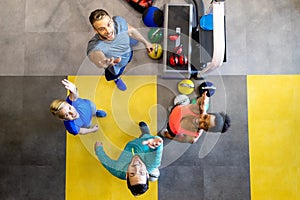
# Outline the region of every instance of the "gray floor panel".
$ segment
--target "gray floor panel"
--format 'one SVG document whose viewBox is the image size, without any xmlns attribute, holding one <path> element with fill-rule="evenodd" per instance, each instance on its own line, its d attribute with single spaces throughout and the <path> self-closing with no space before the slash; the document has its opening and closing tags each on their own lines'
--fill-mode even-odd
<svg viewBox="0 0 300 200">
<path fill-rule="evenodd" d="M 65 98 L 66 92 L 59 82 L 65 77 L 26 77 L 20 76 L 18 77 L 0 77 L 0 93 L 2 94 L 0 107 L 1 113 L 0 144 L 1 149 L 0 152 L 0 186 L 1 184 L 0 195 L 1 199 L 64 199 L 65 187 L 65 130 L 61 122 L 53 117 L 49 111 L 49 106 L 51 101 L 56 98 Z"/>
<path fill-rule="evenodd" d="M 217 89 L 215 94 L 211 98 L 212 103 L 210 107 L 209 111 L 213 109 L 216 112 L 225 111 L 230 117 L 232 121 L 231 126 L 227 132 L 223 134 L 215 133 L 209 133 L 203 134 L 197 143 L 192 145 L 188 144 L 182 144 L 165 138 L 165 148 L 164 150 L 161 179 L 159 181 L 159 197 L 163 199 L 171 199 L 178 200 L 183 198 L 187 191 L 191 192 L 183 199 L 193 199 L 197 200 L 206 199 L 250 199 L 249 151 L 248 144 L 247 107 L 246 76 L 211 76 L 206 79 L 214 83 Z M 158 91 L 158 97 L 163 96 L 158 102 L 162 101 L 162 105 L 169 106 L 164 102 L 170 102 L 178 92 L 176 89 L 179 80 L 168 80 L 168 88 L 164 87 L 160 87 Z M 202 80 L 194 81 L 197 89 Z M 223 107 L 218 104 L 225 104 L 226 109 L 222 110 Z M 166 93 L 167 90 L 176 92 L 174 94 L 170 93 Z M 162 81 L 166 85 L 165 80 L 159 80 L 160 85 Z M 198 94 L 190 94 L 192 98 Z M 171 184 L 175 185 L 180 184 L 177 188 Z M 193 182 L 199 184 L 194 186 Z M 171 187 L 173 191 L 169 191 Z M 180 175 L 185 174 L 185 176 Z"/>
</svg>

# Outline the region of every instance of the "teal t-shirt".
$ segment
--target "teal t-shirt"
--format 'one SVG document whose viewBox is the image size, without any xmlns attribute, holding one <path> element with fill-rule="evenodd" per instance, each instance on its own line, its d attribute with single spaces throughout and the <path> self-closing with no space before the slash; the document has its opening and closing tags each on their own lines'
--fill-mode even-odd
<svg viewBox="0 0 300 200">
<path fill-rule="evenodd" d="M 161 161 L 163 149 L 163 143 L 158 147 L 154 149 L 149 148 L 148 145 L 143 145 L 142 142 L 148 139 L 159 137 L 157 136 L 153 136 L 149 134 L 144 134 L 143 137 L 135 139 L 127 143 L 127 144 L 117 160 L 114 160 L 107 156 L 104 151 L 102 146 L 97 147 L 96 151 L 96 155 L 103 165 L 111 174 L 120 179 L 126 180 L 126 174 L 128 167 L 129 163 L 130 163 L 133 156 L 132 149 L 135 155 L 138 155 L 145 164 L 148 172 L 150 173 L 161 165 Z"/>
</svg>

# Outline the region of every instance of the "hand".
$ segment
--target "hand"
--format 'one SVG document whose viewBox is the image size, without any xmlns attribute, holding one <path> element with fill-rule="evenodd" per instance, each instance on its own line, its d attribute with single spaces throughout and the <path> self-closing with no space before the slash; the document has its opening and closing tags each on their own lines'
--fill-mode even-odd
<svg viewBox="0 0 300 200">
<path fill-rule="evenodd" d="M 200 129 L 200 130 L 197 135 L 195 135 L 193 140 L 192 143 L 192 144 L 196 143 L 202 134 L 203 133 L 203 129 Z"/>
<path fill-rule="evenodd" d="M 153 46 L 150 42 L 146 41 L 145 46 L 147 50 L 148 54 L 149 53 L 153 51 Z"/>
<path fill-rule="evenodd" d="M 98 141 L 96 141 L 96 143 L 94 145 L 94 149 L 96 152 L 97 147 L 102 146 L 103 146 L 103 143 Z"/>
<path fill-rule="evenodd" d="M 98 127 L 100 126 L 96 125 L 92 127 L 93 131 L 94 132 L 95 132 L 100 128 Z"/>
<path fill-rule="evenodd" d="M 71 93 L 76 94 L 77 93 L 77 89 L 75 84 L 74 84 L 68 80 L 66 79 L 64 79 L 61 81 L 63 85 L 64 85 L 66 89 L 70 91 Z"/>
<path fill-rule="evenodd" d="M 117 57 L 119 58 L 114 59 L 113 63 L 115 64 L 121 62 L 121 57 Z"/>
<path fill-rule="evenodd" d="M 158 137 L 160 138 L 155 138 L 149 139 L 145 141 L 144 140 L 142 144 L 144 145 L 148 145 L 150 149 L 151 148 L 154 149 L 160 146 L 163 142 L 162 138 Z"/>
<path fill-rule="evenodd" d="M 194 137 L 197 138 L 201 135 L 199 134 L 201 133 L 197 132 Z M 202 129 L 201 128 L 201 130 L 202 130 Z"/>
<path fill-rule="evenodd" d="M 200 137 L 198 136 L 199 137 L 194 137 L 192 143 L 193 144 L 197 142 Z"/>
<path fill-rule="evenodd" d="M 200 113 L 206 113 L 205 106 L 205 105 L 209 103 L 209 97 L 207 97 L 207 91 L 205 91 L 200 98 Z"/>
<path fill-rule="evenodd" d="M 115 57 L 110 57 L 112 58 L 106 58 L 102 61 L 99 61 L 100 65 L 104 67 L 105 68 L 110 67 L 108 66 L 112 66 L 120 62 L 121 62 L 121 57 L 119 57 L 115 59 L 113 58 Z"/>
</svg>

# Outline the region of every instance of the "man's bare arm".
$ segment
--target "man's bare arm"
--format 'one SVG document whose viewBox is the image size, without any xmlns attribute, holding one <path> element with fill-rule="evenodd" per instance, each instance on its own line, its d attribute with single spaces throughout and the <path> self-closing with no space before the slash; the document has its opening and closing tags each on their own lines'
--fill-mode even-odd
<svg viewBox="0 0 300 200">
<path fill-rule="evenodd" d="M 121 59 L 120 57 L 115 59 L 114 57 L 110 58 L 108 58 L 104 55 L 102 51 L 100 51 L 96 50 L 91 52 L 88 57 L 89 57 L 90 61 L 94 63 L 97 67 L 101 68 L 105 68 L 104 69 L 110 66 L 112 66 L 121 61 Z"/>
</svg>

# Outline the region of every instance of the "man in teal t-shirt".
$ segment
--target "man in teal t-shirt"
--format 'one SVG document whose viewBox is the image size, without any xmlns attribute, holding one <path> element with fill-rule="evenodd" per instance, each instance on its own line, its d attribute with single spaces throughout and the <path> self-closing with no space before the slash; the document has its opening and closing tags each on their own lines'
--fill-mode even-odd
<svg viewBox="0 0 300 200">
<path fill-rule="evenodd" d="M 127 179 L 127 183 L 128 187 L 135 196 L 145 193 L 148 189 L 148 180 L 153 181 L 157 180 L 159 173 L 158 167 L 160 166 L 162 157 L 163 147 L 163 140 L 158 136 L 154 136 L 150 135 L 149 128 L 145 122 L 140 122 L 139 124 L 142 134 L 140 137 L 128 142 L 123 151 L 117 160 L 114 160 L 107 156 L 103 149 L 102 142 L 95 142 L 95 151 L 98 158 L 102 164 L 111 174 L 120 179 L 125 180 Z"/>
</svg>

